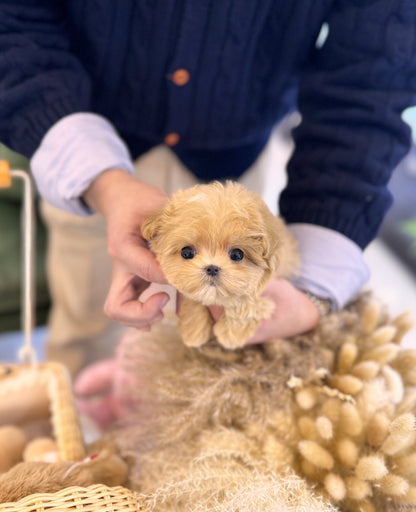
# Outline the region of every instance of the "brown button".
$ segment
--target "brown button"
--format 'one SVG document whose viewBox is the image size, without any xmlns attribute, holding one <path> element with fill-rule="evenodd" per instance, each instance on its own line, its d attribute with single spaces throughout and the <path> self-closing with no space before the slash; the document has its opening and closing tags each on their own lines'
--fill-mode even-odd
<svg viewBox="0 0 416 512">
<path fill-rule="evenodd" d="M 183 86 L 187 84 L 189 82 L 190 78 L 190 74 L 188 70 L 184 69 L 178 69 L 173 73 L 172 78 L 173 83 L 178 86 Z"/>
<path fill-rule="evenodd" d="M 164 139 L 165 144 L 169 146 L 174 146 L 179 143 L 180 137 L 178 133 L 171 132 L 173 133 L 171 133 L 166 135 Z"/>
</svg>

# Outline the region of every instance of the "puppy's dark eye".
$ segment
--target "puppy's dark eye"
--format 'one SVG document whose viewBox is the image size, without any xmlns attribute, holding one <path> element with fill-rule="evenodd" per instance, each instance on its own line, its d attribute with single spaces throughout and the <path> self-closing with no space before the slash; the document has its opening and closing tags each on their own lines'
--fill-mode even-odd
<svg viewBox="0 0 416 512">
<path fill-rule="evenodd" d="M 183 259 L 193 259 L 196 253 L 196 251 L 194 247 L 190 246 L 187 246 L 181 249 L 181 255 Z"/>
<path fill-rule="evenodd" d="M 229 256 L 232 261 L 237 262 L 241 261 L 243 259 L 244 255 L 243 251 L 242 250 L 237 248 L 234 248 L 229 251 Z"/>
</svg>

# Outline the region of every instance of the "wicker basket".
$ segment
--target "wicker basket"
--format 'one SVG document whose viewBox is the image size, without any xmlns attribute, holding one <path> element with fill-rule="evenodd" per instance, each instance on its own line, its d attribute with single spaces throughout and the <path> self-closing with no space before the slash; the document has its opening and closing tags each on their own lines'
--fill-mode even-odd
<svg viewBox="0 0 416 512">
<path fill-rule="evenodd" d="M 65 367 L 57 363 L 48 362 L 37 365 L 10 365 L 0 364 L 0 423 L 9 423 L 24 424 L 27 419 L 38 419 L 47 417 L 50 421 L 59 452 L 59 459 L 63 461 L 80 460 L 85 457 L 85 449 L 69 375 Z M 32 494 L 16 502 L 0 504 L 0 512 L 82 511 L 87 512 L 99 511 L 112 512 L 146 511 L 139 495 L 123 487 L 110 487 L 100 484 L 87 487 L 68 487 L 54 493 L 42 493 Z"/>
<path fill-rule="evenodd" d="M 49 511 L 64 512 L 69 511 L 96 512 L 145 512 L 146 510 L 142 503 L 139 495 L 123 487 L 116 487 L 112 488 L 102 485 L 95 485 L 88 487 L 69 487 L 55 493 L 47 494 L 33 494 L 14 503 L 8 503 L 0 504 L 0 512 L 45 512 Z"/>
<path fill-rule="evenodd" d="M 0 424 L 4 423 L 22 425 L 29 419 L 49 419 L 52 427 L 54 437 L 58 446 L 60 460 L 65 461 L 72 460 L 76 461 L 85 458 L 85 450 L 82 432 L 80 426 L 71 384 L 71 380 L 67 369 L 59 363 L 48 362 L 35 365 L 0 365 L 3 370 L 3 377 L 0 377 Z"/>
<path fill-rule="evenodd" d="M 31 337 L 34 310 L 33 306 L 34 240 L 33 201 L 32 184 L 29 176 L 26 172 L 18 170 L 11 171 L 8 162 L 0 160 L 0 188 L 12 186 L 12 178 L 22 179 L 24 184 L 24 288 L 22 293 L 23 317 L 23 327 L 25 335 L 25 344 L 19 354 L 23 360 L 32 360 L 31 364 L 15 365 L 0 363 L 0 424 L 11 424 L 22 425 L 38 420 L 48 420 L 58 447 L 59 461 L 79 461 L 85 457 L 85 446 L 73 395 L 71 380 L 67 369 L 61 364 L 50 362 L 36 364 Z M 93 485 L 88 487 L 69 487 L 55 493 L 32 494 L 16 502 L 0 504 L 0 512 L 86 511 L 105 511 L 110 512 L 145 511 L 138 494 L 122 487 L 108 487 L 104 485 Z"/>
</svg>

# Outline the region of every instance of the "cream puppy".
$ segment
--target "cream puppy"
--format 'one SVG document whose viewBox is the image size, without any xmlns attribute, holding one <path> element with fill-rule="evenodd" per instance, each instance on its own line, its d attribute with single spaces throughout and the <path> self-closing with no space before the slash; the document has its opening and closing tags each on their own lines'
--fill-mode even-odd
<svg viewBox="0 0 416 512">
<path fill-rule="evenodd" d="M 161 208 L 147 216 L 142 226 L 142 235 L 147 240 L 169 282 L 184 295 L 179 314 L 179 325 L 184 343 L 190 346 L 200 346 L 212 338 L 212 330 L 217 340 L 222 346 L 232 349 L 242 346 L 251 337 L 262 320 L 270 317 L 273 310 L 273 302 L 258 295 L 272 277 L 287 277 L 295 271 L 299 260 L 295 241 L 281 219 L 273 215 L 261 198 L 238 183 L 229 181 L 224 185 L 218 182 L 200 185 L 178 192 Z M 224 313 L 214 325 L 208 309 L 210 305 L 224 306 Z"/>
</svg>

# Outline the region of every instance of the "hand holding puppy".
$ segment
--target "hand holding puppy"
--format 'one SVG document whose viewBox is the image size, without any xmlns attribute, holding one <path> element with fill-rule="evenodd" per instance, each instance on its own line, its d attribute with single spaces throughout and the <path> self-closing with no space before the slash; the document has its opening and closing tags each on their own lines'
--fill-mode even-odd
<svg viewBox="0 0 416 512">
<path fill-rule="evenodd" d="M 151 282 L 166 283 L 166 279 L 153 253 L 149 251 L 141 233 L 141 224 L 148 213 L 167 203 L 168 195 L 161 190 L 143 183 L 122 170 L 112 169 L 100 175 L 92 184 L 83 196 L 87 204 L 104 215 L 107 223 L 109 253 L 113 261 L 113 274 L 111 287 L 105 305 L 106 314 L 111 318 L 125 325 L 148 331 L 150 325 L 160 320 L 163 316 L 162 309 L 168 299 L 167 293 L 157 293 L 140 303 L 138 298 Z M 273 337 L 289 336 L 303 332 L 315 326 L 319 319 L 316 307 L 303 293 L 298 291 L 288 281 L 275 279 L 265 286 L 264 293 L 276 304 L 270 318 L 263 321 L 248 342 L 260 342 Z M 212 306 L 209 311 L 218 310 L 214 315 L 214 320 L 218 320 L 223 312 L 222 306 Z M 212 322 L 210 314 L 207 319 Z"/>
<path fill-rule="evenodd" d="M 143 302 L 138 301 L 138 297 L 147 289 L 151 282 L 166 283 L 166 280 L 154 256 L 148 249 L 141 235 L 141 224 L 146 214 L 166 202 L 168 196 L 163 190 L 141 182 L 123 170 L 111 169 L 98 176 L 84 194 L 84 199 L 90 207 L 99 212 L 105 217 L 107 227 L 108 251 L 113 263 L 113 271 L 111 287 L 103 309 L 109 317 L 125 325 L 148 331 L 151 324 L 161 320 L 163 316 L 162 309 L 170 297 L 165 293 L 156 293 Z"/>
<path fill-rule="evenodd" d="M 266 340 L 281 338 L 288 338 L 308 331 L 317 326 L 320 319 L 320 314 L 316 305 L 301 291 L 294 287 L 292 283 L 285 279 L 275 278 L 268 283 L 262 292 L 262 296 L 266 297 L 274 303 L 274 309 L 270 318 L 263 321 L 259 326 L 252 337 L 248 341 L 249 344 L 260 343 Z"/>
<path fill-rule="evenodd" d="M 202 345 L 210 339 L 212 329 L 219 343 L 228 348 L 237 348 L 250 341 L 261 341 L 252 337 L 265 334 L 276 322 L 276 316 L 281 317 L 281 312 L 275 310 L 275 299 L 284 289 L 289 295 L 289 302 L 292 312 L 291 320 L 296 324 L 296 318 L 293 300 L 302 300 L 301 294 L 285 281 L 277 281 L 266 290 L 266 296 L 260 295 L 268 282 L 274 277 L 285 278 L 297 269 L 299 259 L 295 241 L 281 219 L 272 214 L 260 197 L 236 183 L 228 182 L 225 186 L 217 182 L 209 185 L 200 185 L 176 193 L 168 203 L 147 216 L 142 225 L 142 234 L 149 242 L 169 282 L 184 295 L 179 314 L 180 328 L 185 344 L 193 346 Z M 214 325 L 208 306 L 223 306 L 224 312 Z M 272 319 L 272 323 L 262 325 L 263 333 L 257 329 L 265 319 Z M 313 326 L 301 321 L 301 328 L 307 325 L 304 330 Z M 306 297 L 304 305 L 309 306 L 309 301 Z M 312 309 L 314 320 L 317 312 Z"/>
</svg>

